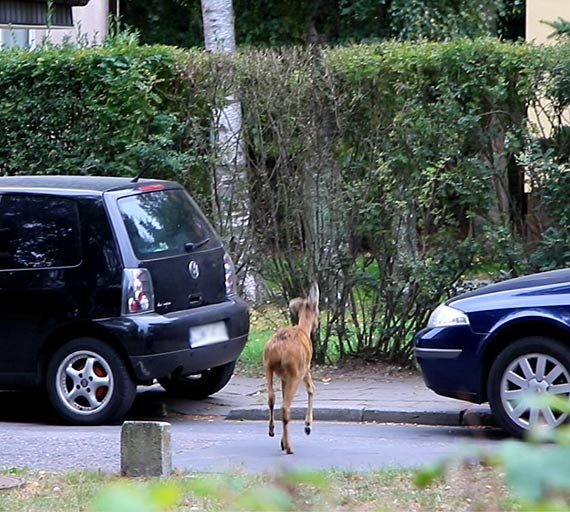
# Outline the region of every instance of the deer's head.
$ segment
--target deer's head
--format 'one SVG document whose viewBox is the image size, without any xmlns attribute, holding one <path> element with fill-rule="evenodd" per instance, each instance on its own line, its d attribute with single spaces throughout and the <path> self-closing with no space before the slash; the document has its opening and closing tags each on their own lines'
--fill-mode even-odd
<svg viewBox="0 0 570 512">
<path fill-rule="evenodd" d="M 289 306 L 290 311 L 294 318 L 298 318 L 298 324 L 306 328 L 310 332 L 315 331 L 318 325 L 319 315 L 319 300 L 320 294 L 318 284 L 314 281 L 311 285 L 308 296 L 305 298 L 295 298 L 290 301 Z"/>
</svg>

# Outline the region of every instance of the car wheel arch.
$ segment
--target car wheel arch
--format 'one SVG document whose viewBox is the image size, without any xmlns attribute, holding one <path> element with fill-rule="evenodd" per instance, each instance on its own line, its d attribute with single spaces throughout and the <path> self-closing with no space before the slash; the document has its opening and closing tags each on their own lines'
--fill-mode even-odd
<svg viewBox="0 0 570 512">
<path fill-rule="evenodd" d="M 483 401 L 487 401 L 487 384 L 492 364 L 500 353 L 507 347 L 521 339 L 534 336 L 538 336 L 545 337 L 567 343 L 570 348 L 570 326 L 566 326 L 549 320 L 544 318 L 534 318 L 521 321 L 514 322 L 501 326 L 501 329 L 489 336 L 485 345 L 482 351 L 481 384 L 481 389 Z"/>
<path fill-rule="evenodd" d="M 38 384 L 45 382 L 47 369 L 51 355 L 63 345 L 77 338 L 96 338 L 108 344 L 121 356 L 132 378 L 135 379 L 126 351 L 118 339 L 103 327 L 96 323 L 92 322 L 76 322 L 62 326 L 53 331 L 47 336 L 40 349 L 38 360 L 38 371 L 37 376 Z"/>
</svg>

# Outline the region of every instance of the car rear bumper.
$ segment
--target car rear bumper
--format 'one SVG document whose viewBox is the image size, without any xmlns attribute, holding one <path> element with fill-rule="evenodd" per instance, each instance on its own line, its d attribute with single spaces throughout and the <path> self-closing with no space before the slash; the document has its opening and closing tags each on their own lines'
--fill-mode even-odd
<svg viewBox="0 0 570 512">
<path fill-rule="evenodd" d="M 161 315 L 153 313 L 102 320 L 98 323 L 111 333 L 121 344 L 128 358 L 135 378 L 141 382 L 167 376 L 174 372 L 182 374 L 196 373 L 206 369 L 222 365 L 237 359 L 245 346 L 249 328 L 249 317 L 246 302 L 239 298 L 234 297 L 222 303 Z M 219 322 L 223 322 L 227 329 L 228 339 L 207 344 L 194 348 L 190 348 L 190 328 Z"/>
<path fill-rule="evenodd" d="M 143 381 L 167 376 L 173 373 L 184 375 L 201 372 L 206 369 L 216 367 L 236 360 L 241 353 L 247 340 L 247 334 L 226 341 L 194 349 L 185 349 L 173 352 L 140 356 L 133 356 L 129 358 L 134 372 L 138 380 Z"/>
</svg>

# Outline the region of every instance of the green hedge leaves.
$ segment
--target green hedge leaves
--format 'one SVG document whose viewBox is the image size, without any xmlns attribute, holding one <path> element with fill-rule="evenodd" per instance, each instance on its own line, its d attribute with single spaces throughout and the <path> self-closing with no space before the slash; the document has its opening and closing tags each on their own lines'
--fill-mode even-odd
<svg viewBox="0 0 570 512">
<path fill-rule="evenodd" d="M 214 208 L 212 184 L 218 157 L 212 135 L 214 116 L 236 92 L 242 104 L 247 177 L 242 183 L 250 202 L 250 224 L 255 250 L 239 259 L 258 272 L 286 299 L 302 292 L 314 276 L 319 279 L 325 303 L 321 335 L 315 346 L 318 361 L 333 353 L 370 356 L 395 361 L 411 361 L 413 333 L 423 326 L 431 309 L 441 300 L 468 285 L 465 278 L 492 278 L 569 264 L 567 225 L 570 187 L 566 167 L 570 139 L 563 123 L 565 109 L 570 103 L 570 45 L 546 48 L 504 43 L 492 39 L 460 40 L 447 43 L 395 43 L 327 49 L 246 50 L 231 57 L 159 46 L 139 46 L 127 37 L 118 37 L 102 48 L 42 47 L 33 51 L 12 50 L 0 52 L 0 174 L 87 174 L 134 175 L 144 170 L 148 176 L 176 179 L 186 185 L 207 209 Z M 540 111 L 539 124 L 527 122 L 531 111 Z"/>
</svg>

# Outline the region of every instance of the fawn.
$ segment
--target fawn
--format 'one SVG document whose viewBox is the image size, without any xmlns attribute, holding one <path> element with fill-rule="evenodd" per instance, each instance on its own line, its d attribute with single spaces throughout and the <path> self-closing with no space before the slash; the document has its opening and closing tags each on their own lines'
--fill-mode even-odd
<svg viewBox="0 0 570 512">
<path fill-rule="evenodd" d="M 290 301 L 289 308 L 293 315 L 298 315 L 298 324 L 280 329 L 271 337 L 264 348 L 263 361 L 268 388 L 268 402 L 270 414 L 269 423 L 269 436 L 274 437 L 274 417 L 275 395 L 273 384 L 274 373 L 280 377 L 282 388 L 282 414 L 283 430 L 280 448 L 288 454 L 293 454 L 288 425 L 290 420 L 290 412 L 291 404 L 300 383 L 303 379 L 308 395 L 308 404 L 305 420 L 305 431 L 308 436 L 311 431 L 311 425 L 313 417 L 313 398 L 315 389 L 310 371 L 311 362 L 313 351 L 311 339 L 311 333 L 318 326 L 319 306 L 319 289 L 317 284 L 313 283 L 306 298 L 295 298 Z"/>
</svg>

